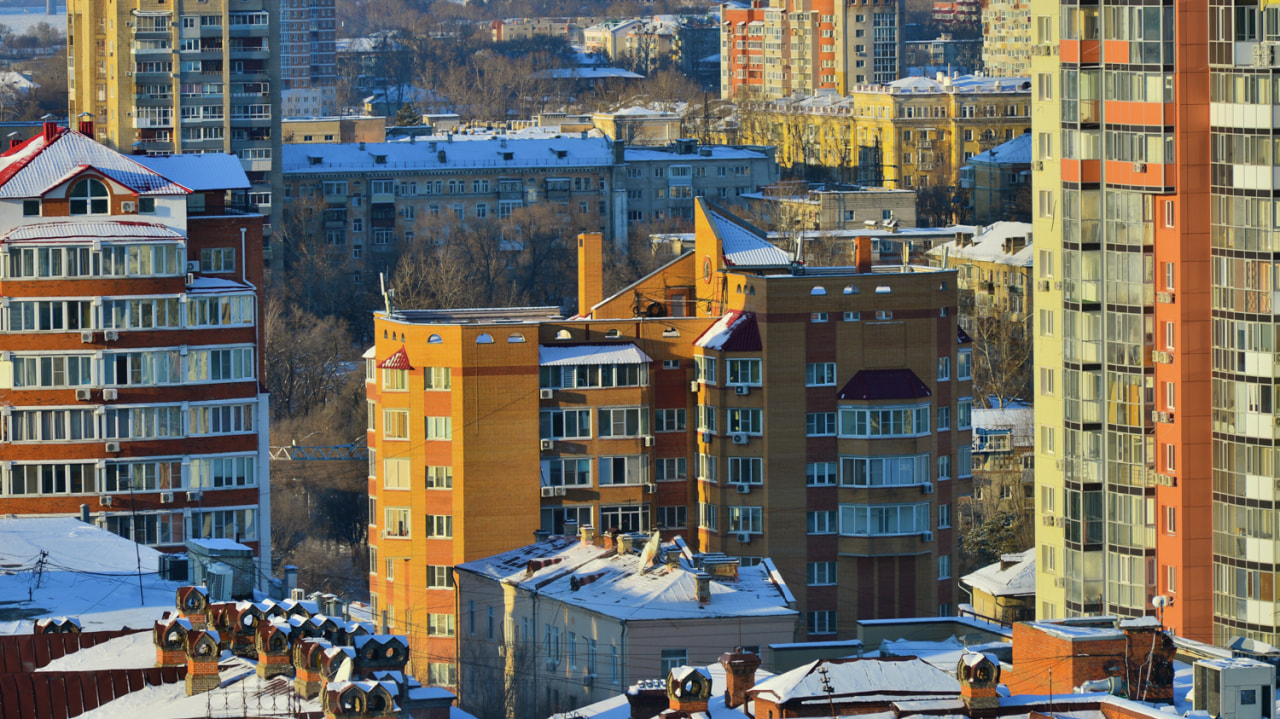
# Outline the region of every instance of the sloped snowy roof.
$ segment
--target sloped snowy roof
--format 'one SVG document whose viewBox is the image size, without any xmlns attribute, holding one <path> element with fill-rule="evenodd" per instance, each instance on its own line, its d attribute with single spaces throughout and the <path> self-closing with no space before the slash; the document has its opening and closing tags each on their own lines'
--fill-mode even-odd
<svg viewBox="0 0 1280 719">
<path fill-rule="evenodd" d="M 1035 548 L 1018 553 L 1001 556 L 1001 561 L 990 564 L 962 577 L 962 582 L 993 596 L 1018 596 L 1035 595 Z M 1012 560 L 1012 564 L 1006 568 L 1002 568 L 1006 559 Z"/>
<path fill-rule="evenodd" d="M 976 164 L 1030 164 L 1032 157 L 1031 132 L 1026 132 L 1006 142 L 970 158 L 967 163 Z"/>
<path fill-rule="evenodd" d="M 213 153 L 189 154 L 161 156 L 136 156 L 137 162 L 193 191 L 205 191 L 243 189 L 249 189 L 251 185 L 247 177 L 240 158 L 228 153 Z"/>
<path fill-rule="evenodd" d="M 699 207 L 704 209 L 707 220 L 721 240 L 725 263 L 731 266 L 764 267 L 789 266 L 791 262 L 791 256 L 768 241 L 763 233 L 729 214 L 698 198 Z"/>
<path fill-rule="evenodd" d="M 632 343 L 617 343 L 613 344 L 581 345 L 562 346 L 539 345 L 539 366 L 545 366 L 624 364 L 649 364 L 653 359 Z"/>
<path fill-rule="evenodd" d="M 815 661 L 756 684 L 747 694 L 752 697 L 763 695 L 780 704 L 795 699 L 828 696 L 822 686 L 827 679 L 835 690 L 835 696 L 855 700 L 860 695 L 879 701 L 886 695 L 897 695 L 902 697 L 955 696 L 961 692 L 959 682 L 951 675 L 915 657 L 896 659 L 844 659 Z M 827 670 L 826 676 L 818 672 L 822 667 Z"/>
<path fill-rule="evenodd" d="M 163 224 L 140 221 L 112 220 L 108 221 L 69 222 L 42 222 L 20 225 L 0 237 L 0 242 L 89 241 L 96 239 L 112 240 L 179 241 L 185 239 L 185 234 Z"/>
<path fill-rule="evenodd" d="M 374 143 L 345 143 L 323 145 L 287 144 L 282 147 L 282 169 L 285 174 L 370 170 L 386 171 L 409 170 L 425 171 L 464 168 L 516 169 L 526 167 L 556 167 L 609 166 L 613 164 L 611 143 L 603 138 L 561 138 L 528 139 L 475 139 L 463 141 L 429 141 Z"/>
<path fill-rule="evenodd" d="M 725 694 L 722 690 L 726 685 L 727 677 L 723 666 L 718 663 L 714 663 L 701 668 L 711 677 L 713 692 L 708 701 L 707 710 L 696 715 L 704 719 L 744 719 L 743 707 L 729 708 L 725 706 Z M 607 699 L 576 709 L 569 713 L 552 715 L 551 719 L 631 719 L 631 707 L 625 691 Z M 757 682 L 774 675 L 763 669 L 757 669 L 755 675 Z"/>
<path fill-rule="evenodd" d="M 972 243 L 961 246 L 955 241 L 935 245 L 925 253 L 928 257 L 940 260 L 945 255 L 949 258 L 996 263 L 1020 267 L 1033 267 L 1034 251 L 1030 239 L 1033 227 L 1030 223 L 1001 221 L 982 228 L 972 238 Z M 1028 238 L 1026 245 L 1013 254 L 1004 251 L 1004 242 L 1011 238 Z"/>
<path fill-rule="evenodd" d="M 672 149 L 650 148 L 626 148 L 624 158 L 628 162 L 662 161 L 691 162 L 737 159 L 747 160 L 756 159 L 767 159 L 767 154 L 761 150 L 723 145 L 699 145 L 698 152 L 683 155 L 675 153 Z"/>
<path fill-rule="evenodd" d="M 76 131 L 60 128 L 51 140 L 46 140 L 44 134 L 37 134 L 18 147 L 0 156 L 0 198 L 26 198 L 37 197 L 53 187 L 90 168 L 141 194 L 154 195 L 182 195 L 190 193 L 187 189 L 125 155 L 111 149 Z"/>
<path fill-rule="evenodd" d="M 254 292 L 253 286 L 236 280 L 203 276 L 197 276 L 192 284 L 187 286 L 187 294 L 192 295 L 241 293 Z"/>
<path fill-rule="evenodd" d="M 762 345 L 755 313 L 746 313 L 734 310 L 719 319 L 696 340 L 695 345 L 701 348 L 720 351 L 761 351 Z"/>
</svg>

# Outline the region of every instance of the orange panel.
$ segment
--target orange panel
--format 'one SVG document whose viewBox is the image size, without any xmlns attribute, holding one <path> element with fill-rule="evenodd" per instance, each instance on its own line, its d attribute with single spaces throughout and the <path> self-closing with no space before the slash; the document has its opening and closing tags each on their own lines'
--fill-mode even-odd
<svg viewBox="0 0 1280 719">
<path fill-rule="evenodd" d="M 1080 42 L 1075 40 L 1065 40 L 1060 42 L 1059 51 L 1061 63 L 1078 63 L 1080 60 Z"/>
<path fill-rule="evenodd" d="M 1096 40 L 1085 40 L 1080 42 L 1080 62 L 1086 64 L 1100 63 L 1101 49 L 1100 42 Z"/>
<path fill-rule="evenodd" d="M 1080 182 L 1080 169 L 1081 161 L 1077 160 L 1061 160 L 1061 179 L 1065 182 Z"/>
<path fill-rule="evenodd" d="M 1128 63 L 1129 59 L 1129 45 L 1128 41 L 1116 40 L 1106 40 L 1105 47 L 1106 62 L 1113 63 Z"/>
</svg>

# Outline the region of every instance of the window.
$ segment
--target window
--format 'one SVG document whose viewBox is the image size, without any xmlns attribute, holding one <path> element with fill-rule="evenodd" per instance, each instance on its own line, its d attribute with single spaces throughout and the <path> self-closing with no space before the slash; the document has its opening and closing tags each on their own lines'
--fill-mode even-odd
<svg viewBox="0 0 1280 719">
<path fill-rule="evenodd" d="M 601 522 L 600 527 L 602 531 L 617 529 L 622 532 L 637 532 L 650 530 L 650 520 L 649 505 L 637 505 L 601 506 L 600 511 Z"/>
<path fill-rule="evenodd" d="M 951 459 L 950 455 L 943 455 L 938 458 L 937 464 L 938 468 L 937 479 L 940 481 L 951 479 Z"/>
<path fill-rule="evenodd" d="M 763 459 L 756 457 L 728 457 L 729 474 L 728 481 L 732 484 L 751 484 L 758 485 L 763 483 Z"/>
<path fill-rule="evenodd" d="M 1165 511 L 1165 531 L 1169 534 L 1176 534 L 1177 523 L 1176 522 L 1176 507 L 1172 506 L 1166 506 Z"/>
<path fill-rule="evenodd" d="M 938 504 L 938 518 L 937 527 L 940 529 L 950 528 L 952 526 L 951 521 L 951 504 Z"/>
<path fill-rule="evenodd" d="M 824 362 L 820 363 L 807 363 L 805 380 L 806 386 L 834 386 L 836 383 L 836 364 L 832 362 Z"/>
<path fill-rule="evenodd" d="M 200 268 L 203 273 L 226 273 L 235 271 L 235 248 L 206 248 L 200 250 Z"/>
<path fill-rule="evenodd" d="M 384 518 L 385 522 L 383 536 L 394 538 L 410 538 L 410 509 L 404 508 L 389 507 L 384 509 Z"/>
<path fill-rule="evenodd" d="M 428 662 L 427 666 L 428 670 L 428 685 L 437 686 L 455 686 L 457 682 L 456 664 L 445 662 Z"/>
<path fill-rule="evenodd" d="M 647 457 L 640 455 L 631 455 L 629 456 L 599 457 L 600 473 L 599 482 L 601 486 L 616 485 L 628 485 L 643 484 L 647 482 Z"/>
<path fill-rule="evenodd" d="M 428 636 L 445 637 L 451 637 L 455 636 L 455 617 L 451 614 L 428 613 Z"/>
<path fill-rule="evenodd" d="M 687 665 L 688 661 L 688 653 L 686 649 L 662 649 L 660 662 L 661 670 L 660 676 L 667 677 L 671 671 L 679 667 Z"/>
<path fill-rule="evenodd" d="M 619 654 L 617 645 L 610 645 L 610 682 L 614 684 L 618 684 L 620 675 Z"/>
<path fill-rule="evenodd" d="M 452 466 L 431 465 L 426 466 L 426 487 L 429 489 L 451 489 L 453 485 Z"/>
<path fill-rule="evenodd" d="M 666 506 L 658 507 L 658 519 L 659 527 L 665 529 L 684 529 L 687 525 L 687 508 L 683 505 L 677 506 Z"/>
<path fill-rule="evenodd" d="M 761 386 L 761 359 L 729 359 L 727 363 L 729 385 L 738 385 Z"/>
<path fill-rule="evenodd" d="M 717 380 L 717 359 L 712 357 L 697 356 L 695 358 L 695 368 L 697 381 L 708 384 L 716 384 Z"/>
<path fill-rule="evenodd" d="M 1039 217 L 1044 218 L 1052 218 L 1054 215 L 1054 196 L 1052 190 L 1039 190 L 1037 193 L 1037 212 Z"/>
<path fill-rule="evenodd" d="M 963 398 L 958 401 L 958 410 L 957 417 L 958 423 L 957 428 L 961 430 L 971 429 L 972 405 L 972 398 Z"/>
<path fill-rule="evenodd" d="M 718 509 L 717 505 L 704 503 L 699 503 L 699 528 L 706 529 L 712 531 L 718 531 Z"/>
<path fill-rule="evenodd" d="M 451 515 L 431 515 L 426 515 L 427 535 L 428 538 L 452 538 L 452 534 L 453 524 Z"/>
<path fill-rule="evenodd" d="M 845 407 L 840 409 L 840 437 L 883 437 L 927 435 L 931 430 L 928 404 L 915 407 Z"/>
<path fill-rule="evenodd" d="M 427 587 L 431 589 L 454 589 L 452 567 L 445 565 L 429 565 L 427 568 Z"/>
<path fill-rule="evenodd" d="M 957 477 L 962 478 L 966 478 L 972 476 L 972 449 L 970 445 L 963 445 L 957 448 Z"/>
<path fill-rule="evenodd" d="M 452 417 L 430 416 L 424 418 L 425 430 L 425 438 L 428 440 L 447 440 L 451 439 L 452 429 Z"/>
<path fill-rule="evenodd" d="M 655 460 L 655 481 L 668 481 L 685 480 L 687 477 L 687 459 L 683 457 L 676 458 L 659 458 Z"/>
<path fill-rule="evenodd" d="M 833 561 L 829 562 L 810 562 L 807 566 L 807 586 L 827 586 L 836 584 L 836 562 Z"/>
<path fill-rule="evenodd" d="M 451 387 L 451 368 L 445 367 L 426 367 L 424 370 L 424 388 L 427 390 L 449 390 Z"/>
<path fill-rule="evenodd" d="M 824 312 L 813 312 L 810 319 L 812 323 L 823 323 L 828 322 L 828 313 Z"/>
<path fill-rule="evenodd" d="M 407 390 L 407 383 L 408 381 L 407 370 L 387 369 L 383 369 L 383 389 L 390 390 Z"/>
<path fill-rule="evenodd" d="M 590 416 L 590 409 L 562 410 L 542 410 L 540 414 L 540 439 L 575 439 L 591 437 Z"/>
<path fill-rule="evenodd" d="M 391 489 L 410 489 L 410 475 L 411 467 L 410 460 L 406 458 L 384 459 L 384 488 Z"/>
<path fill-rule="evenodd" d="M 385 439 L 406 440 L 409 438 L 409 414 L 408 410 L 400 410 L 386 409 L 383 413 L 383 435 Z"/>
<path fill-rule="evenodd" d="M 762 507 L 729 506 L 729 520 L 728 531 L 734 533 L 750 533 L 757 534 L 763 532 L 763 511 Z"/>
<path fill-rule="evenodd" d="M 865 505 L 845 504 L 840 505 L 840 534 L 847 536 L 892 536 L 923 533 L 930 530 L 931 518 L 931 508 L 928 502 L 910 504 Z"/>
<path fill-rule="evenodd" d="M 837 462 L 812 462 L 806 464 L 806 486 L 835 486 L 837 483 L 838 471 L 838 466 Z"/>
<path fill-rule="evenodd" d="M 585 389 L 589 388 L 643 386 L 648 385 L 648 365 L 624 364 L 618 365 L 545 366 L 540 368 L 540 387 L 554 389 L 568 388 Z"/>
<path fill-rule="evenodd" d="M 1042 336 L 1053 336 L 1055 332 L 1054 329 L 1054 310 L 1042 309 L 1039 312 L 1039 334 Z"/>
<path fill-rule="evenodd" d="M 686 409 L 660 409 L 655 411 L 655 425 L 654 429 L 656 433 L 669 432 L 683 432 L 686 428 Z"/>
<path fill-rule="evenodd" d="M 626 408 L 602 408 L 598 410 L 600 438 L 614 438 L 637 437 L 647 433 L 647 422 L 648 414 L 643 408 L 635 407 Z"/>
<path fill-rule="evenodd" d="M 951 564 L 952 556 L 944 554 L 938 556 L 938 580 L 945 580 L 951 578 Z"/>
<path fill-rule="evenodd" d="M 108 214 L 110 209 L 110 194 L 106 185 L 102 181 L 92 178 L 87 178 L 73 185 L 69 194 L 69 214 L 74 215 L 101 215 Z"/>
<path fill-rule="evenodd" d="M 1055 370 L 1052 368 L 1042 367 L 1039 374 L 1040 380 L 1040 394 L 1047 396 L 1053 396 L 1055 393 Z"/>
<path fill-rule="evenodd" d="M 946 381 L 950 379 L 951 367 L 951 357 L 940 357 L 937 361 L 937 381 Z"/>
<path fill-rule="evenodd" d="M 916 455 L 877 457 L 841 457 L 842 469 L 841 486 L 866 487 L 908 486 L 923 484 L 929 481 L 930 457 L 928 453 Z"/>
<path fill-rule="evenodd" d="M 836 631 L 836 612 L 833 610 L 808 611 L 807 618 L 807 626 L 808 634 L 812 635 L 819 634 L 834 634 Z"/>
<path fill-rule="evenodd" d="M 698 404 L 698 430 L 713 433 L 717 432 L 717 408 L 709 405 Z"/>
<path fill-rule="evenodd" d="M 1046 454 L 1055 454 L 1056 450 L 1055 443 L 1055 427 L 1048 425 L 1042 425 L 1040 429 L 1040 437 L 1041 451 Z"/>
<path fill-rule="evenodd" d="M 837 431 L 836 422 L 836 412 L 806 413 L 806 432 L 807 436 L 835 436 Z"/>
<path fill-rule="evenodd" d="M 763 429 L 762 409 L 754 408 L 731 408 L 727 410 L 728 428 L 729 433 L 744 433 L 759 436 Z"/>
<path fill-rule="evenodd" d="M 951 425 L 951 407 L 938 407 L 938 414 L 937 429 L 940 431 L 949 430 Z"/>
<path fill-rule="evenodd" d="M 1165 445 L 1165 467 L 1168 472 L 1172 472 L 1176 471 L 1176 445 L 1171 443 Z"/>
<path fill-rule="evenodd" d="M 39 216 L 41 213 L 41 199 L 24 199 L 23 204 L 23 216 Z"/>
<path fill-rule="evenodd" d="M 1167 568 L 1167 591 L 1170 593 L 1176 593 L 1177 589 L 1177 583 L 1176 566 L 1170 564 Z"/>
<path fill-rule="evenodd" d="M 1169 262 L 1164 264 L 1164 275 L 1165 289 L 1172 292 L 1175 288 L 1176 264 Z"/>
<path fill-rule="evenodd" d="M 1165 349 L 1172 350 L 1175 348 L 1175 322 L 1164 322 Z"/>
<path fill-rule="evenodd" d="M 833 510 L 826 510 L 822 511 L 811 511 L 807 512 L 806 520 L 807 526 L 807 533 L 812 535 L 829 534 L 835 533 L 836 529 L 836 512 Z"/>
</svg>

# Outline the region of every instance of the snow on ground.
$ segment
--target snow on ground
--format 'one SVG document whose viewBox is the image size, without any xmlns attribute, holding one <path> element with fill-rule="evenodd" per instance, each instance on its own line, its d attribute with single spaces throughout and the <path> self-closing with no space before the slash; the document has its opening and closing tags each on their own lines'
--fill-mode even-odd
<svg viewBox="0 0 1280 719">
<path fill-rule="evenodd" d="M 117 669 L 149 668 L 154 666 L 156 661 L 156 652 L 151 631 L 142 631 L 135 634 L 123 636 L 95 646 L 83 649 L 55 660 L 36 671 L 92 671 Z"/>
<path fill-rule="evenodd" d="M 160 553 L 75 518 L 23 517 L 0 517 L 0 634 L 31 633 L 34 620 L 45 617 L 68 616 L 80 619 L 83 631 L 120 629 L 125 626 L 147 630 L 166 610 L 173 609 L 178 583 L 161 580 L 157 574 Z M 41 550 L 48 553 L 41 564 Z"/>
</svg>

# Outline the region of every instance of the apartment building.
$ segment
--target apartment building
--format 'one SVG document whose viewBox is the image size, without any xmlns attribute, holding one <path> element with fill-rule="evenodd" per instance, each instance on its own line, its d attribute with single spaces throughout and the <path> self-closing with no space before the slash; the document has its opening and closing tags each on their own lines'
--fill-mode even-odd
<svg viewBox="0 0 1280 719">
<path fill-rule="evenodd" d="M 342 110 L 337 105 L 336 23 L 335 0 L 278 0 L 280 16 L 280 57 L 281 111 L 283 117 L 310 117 L 335 115 Z"/>
<path fill-rule="evenodd" d="M 842 96 L 855 85 L 892 82 L 900 77 L 902 53 L 902 4 L 894 0 L 810 0 L 788 4 L 773 0 L 752 0 L 723 5 L 720 30 L 721 94 L 724 99 L 769 100 L 830 90 Z"/>
<path fill-rule="evenodd" d="M 258 573 L 268 577 L 271 568 L 267 398 L 258 385 L 262 363 L 259 324 L 262 281 L 262 215 L 235 212 L 225 205 L 227 196 L 250 186 L 237 160 L 227 154 L 154 158 L 124 156 L 96 142 L 93 127 L 84 122 L 79 133 L 47 124 L 43 133 L 0 154 L 0 249 L 3 349 L 0 353 L 0 457 L 0 513 L 77 516 L 84 505 L 108 530 L 162 550 L 180 551 L 187 538 L 235 539 L 258 551 Z"/>
<path fill-rule="evenodd" d="M 969 332 L 976 335 L 975 323 L 982 318 L 998 317 L 1024 323 L 1027 336 L 1031 334 L 1034 309 L 1032 226 L 1028 223 L 999 222 L 983 227 L 971 236 L 959 236 L 956 240 L 936 245 L 927 251 L 928 263 L 932 266 L 958 270 L 960 297 L 960 323 Z"/>
<path fill-rule="evenodd" d="M 983 70 L 986 74 L 999 77 L 1019 77 L 1029 75 L 1032 42 L 1031 23 L 1031 0 L 989 0 L 982 8 L 982 52 Z"/>
<path fill-rule="evenodd" d="M 971 222 L 981 225 L 1002 221 L 1030 222 L 1031 218 L 1033 193 L 1031 188 L 1032 136 L 1029 132 L 972 157 L 961 171 L 960 185 L 967 199 Z"/>
<path fill-rule="evenodd" d="M 936 78 L 912 77 L 883 84 L 853 86 L 844 97 L 831 94 L 789 97 L 741 109 L 735 141 L 776 146 L 779 165 L 812 174 L 839 175 L 838 181 L 903 189 L 938 186 L 957 186 L 960 170 L 972 157 L 1030 130 L 1030 79 L 940 75 Z"/>
<path fill-rule="evenodd" d="M 867 223 L 896 222 L 896 227 L 910 228 L 916 226 L 917 195 L 915 191 L 852 185 L 809 183 L 783 183 L 766 187 L 748 198 L 749 204 L 758 216 L 774 226 L 785 228 L 825 231 L 865 230 Z"/>
<path fill-rule="evenodd" d="M 251 185 L 247 191 L 237 191 L 235 203 L 269 215 L 278 174 L 273 172 L 273 158 L 279 158 L 280 63 L 285 54 L 271 43 L 279 41 L 280 8 L 275 0 L 178 0 L 173 4 L 141 0 L 117 3 L 104 0 L 71 0 L 68 6 L 68 62 L 69 112 L 72 117 L 91 114 L 96 139 L 114 150 L 136 154 L 232 153 L 240 158 Z M 279 206 L 273 208 L 278 222 Z"/>
<path fill-rule="evenodd" d="M 774 147 L 761 146 L 700 145 L 696 140 L 681 139 L 662 147 L 628 147 L 624 154 L 623 184 L 626 190 L 626 217 L 628 222 L 662 221 L 672 219 L 694 220 L 694 197 L 705 197 L 722 205 L 745 208 L 748 196 L 779 180 L 779 169 L 774 157 Z"/>
<path fill-rule="evenodd" d="M 456 639 L 424 627 L 424 614 L 455 615 L 458 606 L 450 568 L 526 545 L 536 530 L 563 535 L 576 527 L 685 536 L 696 550 L 736 556 L 744 566 L 773 558 L 804 619 L 801 638 L 855 637 L 857 619 L 954 613 L 958 546 L 951 508 L 971 490 L 972 351 L 956 325 L 956 272 L 911 265 L 871 266 L 869 241 L 860 241 L 857 268 L 802 269 L 753 228 L 701 197 L 695 201 L 695 248 L 609 298 L 602 297 L 602 236 L 579 235 L 579 314 L 565 318 L 557 308 L 434 310 L 395 309 L 375 315 L 375 345 L 368 353 L 372 601 L 398 632 L 406 632 L 417 655 L 439 665 L 430 676 L 446 684 L 456 675 Z"/>
</svg>

